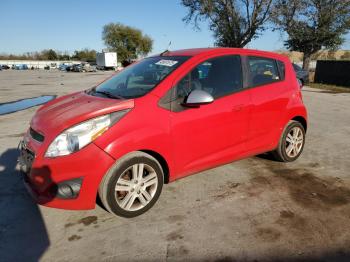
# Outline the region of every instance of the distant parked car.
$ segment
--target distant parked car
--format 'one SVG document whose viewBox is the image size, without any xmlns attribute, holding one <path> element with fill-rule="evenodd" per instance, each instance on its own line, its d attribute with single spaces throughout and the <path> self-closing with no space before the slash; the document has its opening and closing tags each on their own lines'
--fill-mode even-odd
<svg viewBox="0 0 350 262">
<path fill-rule="evenodd" d="M 7 70 L 11 68 L 7 65 L 1 65 L 1 67 L 0 65 L 1 69 Z"/>
<path fill-rule="evenodd" d="M 69 65 L 65 64 L 60 64 L 58 69 L 61 71 L 69 71 L 66 69 L 70 66 Z"/>
<path fill-rule="evenodd" d="M 96 72 L 96 66 L 92 66 L 91 64 L 87 63 L 83 63 L 82 66 L 83 72 Z"/>
<path fill-rule="evenodd" d="M 72 71 L 73 65 L 67 65 L 67 67 L 65 69 L 67 72 Z"/>
<path fill-rule="evenodd" d="M 50 66 L 48 65 L 47 65 L 43 68 L 46 70 L 50 70 Z"/>
<path fill-rule="evenodd" d="M 94 66 L 92 66 L 88 63 L 80 63 L 82 64 L 77 64 L 73 65 L 72 69 L 71 70 L 71 71 L 78 72 L 96 72 L 96 67 Z"/>
<path fill-rule="evenodd" d="M 293 67 L 296 73 L 297 77 L 301 83 L 302 85 L 302 86 L 308 83 L 309 81 L 309 71 L 303 69 L 298 65 L 293 63 Z"/>
<path fill-rule="evenodd" d="M 80 64 L 74 64 L 71 69 L 71 71 L 76 72 L 82 72 L 82 65 Z"/>
<path fill-rule="evenodd" d="M 12 69 L 19 70 L 28 70 L 28 66 L 25 64 L 17 64 L 19 65 L 14 65 L 14 68 Z"/>
</svg>

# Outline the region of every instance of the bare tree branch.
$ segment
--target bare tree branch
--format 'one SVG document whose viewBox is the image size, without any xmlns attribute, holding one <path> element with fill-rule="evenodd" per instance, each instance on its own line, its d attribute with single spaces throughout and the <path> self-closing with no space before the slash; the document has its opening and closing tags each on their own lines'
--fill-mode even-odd
<svg viewBox="0 0 350 262">
<path fill-rule="evenodd" d="M 273 4 L 275 0 L 195 0 L 182 0 L 183 5 L 188 8 L 188 13 L 183 20 L 188 23 L 192 21 L 197 29 L 200 21 L 208 20 L 210 28 L 214 33 L 216 40 L 216 45 L 230 47 L 243 47 L 265 30 Z"/>
</svg>

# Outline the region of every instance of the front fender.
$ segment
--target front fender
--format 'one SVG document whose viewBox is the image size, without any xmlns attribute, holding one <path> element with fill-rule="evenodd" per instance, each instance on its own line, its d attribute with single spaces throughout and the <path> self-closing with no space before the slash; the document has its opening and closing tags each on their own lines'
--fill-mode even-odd
<svg viewBox="0 0 350 262">
<path fill-rule="evenodd" d="M 160 98 L 150 95 L 138 101 L 135 100 L 135 107 L 128 113 L 117 123 L 94 142 L 99 147 L 102 149 L 117 161 L 123 156 L 134 151 L 147 150 L 156 152 L 164 158 L 167 162 L 170 174 L 172 174 L 173 166 L 170 138 L 170 111 L 157 107 L 157 100 Z"/>
</svg>

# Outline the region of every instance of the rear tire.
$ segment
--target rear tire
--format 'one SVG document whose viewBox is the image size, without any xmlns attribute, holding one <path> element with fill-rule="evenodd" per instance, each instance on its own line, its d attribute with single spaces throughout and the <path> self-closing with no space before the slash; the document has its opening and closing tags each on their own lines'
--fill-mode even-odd
<svg viewBox="0 0 350 262">
<path fill-rule="evenodd" d="M 303 126 L 300 122 L 292 120 L 288 123 L 283 132 L 281 137 L 277 149 L 271 152 L 274 159 L 281 162 L 291 162 L 296 160 L 301 154 L 303 150 L 305 143 L 305 130 Z"/>
<path fill-rule="evenodd" d="M 99 194 L 101 201 L 106 209 L 115 215 L 130 218 L 143 214 L 153 206 L 158 199 L 160 195 L 164 181 L 164 176 L 162 168 L 158 161 L 154 157 L 142 152 L 132 152 L 119 159 L 113 167 L 107 172 L 99 186 Z"/>
</svg>

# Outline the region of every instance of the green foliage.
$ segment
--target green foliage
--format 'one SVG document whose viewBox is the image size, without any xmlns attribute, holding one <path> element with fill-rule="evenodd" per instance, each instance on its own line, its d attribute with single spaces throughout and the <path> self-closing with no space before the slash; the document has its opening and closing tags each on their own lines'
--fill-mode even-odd
<svg viewBox="0 0 350 262">
<path fill-rule="evenodd" d="M 102 36 L 106 46 L 110 49 L 117 52 L 118 60 L 122 62 L 126 61 L 130 61 L 139 57 L 147 55 L 152 49 L 153 41 L 149 36 L 143 34 L 141 30 L 132 27 L 126 26 L 120 23 L 111 23 L 104 26 Z"/>
<path fill-rule="evenodd" d="M 23 54 L 18 55 L 10 54 L 2 54 L 0 55 L 0 59 L 5 60 L 56 60 L 60 59 L 60 54 L 54 50 L 53 49 L 49 49 L 47 50 L 43 50 L 39 52 L 27 52 Z"/>
<path fill-rule="evenodd" d="M 77 60 L 91 62 L 95 62 L 96 60 L 96 52 L 95 50 L 91 50 L 86 48 L 86 49 L 79 50 L 75 50 L 73 55 L 72 56 L 67 52 L 61 52 L 53 50 L 54 49 L 43 50 L 39 52 L 28 52 L 20 55 L 6 54 L 0 54 L 0 59 L 3 60 L 58 60 L 65 61 L 74 59 Z"/>
<path fill-rule="evenodd" d="M 60 53 L 62 52 L 58 53 L 58 60 L 64 61 L 66 60 L 70 60 L 71 58 L 71 57 L 68 52 Z"/>
<path fill-rule="evenodd" d="M 26 54 L 20 55 L 16 55 L 3 53 L 1 54 L 0 55 L 0 60 L 29 60 Z"/>
<path fill-rule="evenodd" d="M 95 62 L 96 60 L 96 51 L 94 50 L 90 50 L 86 48 L 87 49 L 79 50 L 81 51 L 75 50 L 74 52 L 74 56 L 73 54 L 72 59 L 74 59 L 87 62 Z"/>
<path fill-rule="evenodd" d="M 188 23 L 193 21 L 196 28 L 199 28 L 199 21 L 208 20 L 210 28 L 213 31 L 217 46 L 230 47 L 243 47 L 249 43 L 253 39 L 257 38 L 260 33 L 266 29 L 266 22 L 268 21 L 274 1 L 272 0 L 243 0 L 239 1 L 233 0 L 182 0 L 182 5 L 188 8 L 188 14 L 183 20 Z"/>
<path fill-rule="evenodd" d="M 311 56 L 320 50 L 325 48 L 335 50 L 344 42 L 343 36 L 350 28 L 350 0 L 292 0 L 288 1 L 284 0 L 278 0 L 272 16 L 274 22 L 277 29 L 288 34 L 288 38 L 285 42 L 285 46 L 292 51 L 299 51 L 304 53 L 304 63 L 303 67 L 307 69 L 309 62 Z"/>
<path fill-rule="evenodd" d="M 57 54 L 54 50 L 50 49 L 47 54 L 48 58 L 48 60 L 56 60 L 58 59 L 58 55 Z"/>
</svg>

